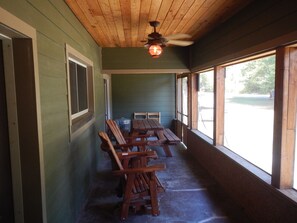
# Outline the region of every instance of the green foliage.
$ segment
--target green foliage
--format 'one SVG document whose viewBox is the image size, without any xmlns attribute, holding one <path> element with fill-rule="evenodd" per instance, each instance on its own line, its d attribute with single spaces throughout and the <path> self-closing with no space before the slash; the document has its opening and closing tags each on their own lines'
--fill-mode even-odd
<svg viewBox="0 0 297 223">
<path fill-rule="evenodd" d="M 200 91 L 207 92 L 213 92 L 213 80 L 214 82 L 213 75 L 213 71 L 209 71 L 207 72 L 201 73 L 199 76 L 199 83 Z"/>
<path fill-rule="evenodd" d="M 275 56 L 270 56 L 263 58 L 259 59 L 248 62 L 246 64 L 242 69 L 241 71 L 243 76 L 243 81 L 244 87 L 241 93 L 249 93 L 266 94 L 270 92 L 270 91 L 274 89 L 275 73 Z"/>
</svg>

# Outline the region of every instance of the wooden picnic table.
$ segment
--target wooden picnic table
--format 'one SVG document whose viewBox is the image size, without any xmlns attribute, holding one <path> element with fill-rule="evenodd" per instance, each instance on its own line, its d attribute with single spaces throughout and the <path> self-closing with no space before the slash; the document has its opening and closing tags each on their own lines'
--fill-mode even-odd
<svg viewBox="0 0 297 223">
<path fill-rule="evenodd" d="M 158 145 L 163 147 L 165 153 L 167 157 L 172 157 L 172 154 L 169 148 L 169 145 L 175 145 L 181 142 L 181 141 L 170 129 L 166 128 L 163 127 L 157 120 L 149 119 L 133 119 L 132 122 L 132 134 L 144 133 L 149 135 L 153 135 L 157 137 L 158 139 L 157 141 L 153 141 L 149 142 L 152 144 L 155 143 L 155 145 Z"/>
<path fill-rule="evenodd" d="M 132 122 L 132 132 L 146 132 L 152 130 L 163 130 L 164 128 L 157 120 L 151 119 L 133 119 Z"/>
</svg>

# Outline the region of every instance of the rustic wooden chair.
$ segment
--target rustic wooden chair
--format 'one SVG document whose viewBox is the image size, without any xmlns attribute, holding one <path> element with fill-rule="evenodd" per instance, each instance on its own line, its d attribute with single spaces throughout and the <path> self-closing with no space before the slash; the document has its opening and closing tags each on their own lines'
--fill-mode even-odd
<svg viewBox="0 0 297 223">
<path fill-rule="evenodd" d="M 152 119 L 157 120 L 160 124 L 161 122 L 161 112 L 148 112 L 147 115 L 147 119 Z"/>
<path fill-rule="evenodd" d="M 116 169 L 113 170 L 113 174 L 123 177 L 124 184 L 123 185 L 123 192 L 124 190 L 123 201 L 121 207 L 121 212 L 120 217 L 122 221 L 128 218 L 129 207 L 133 207 L 137 211 L 143 207 L 150 206 L 150 210 L 152 215 L 156 216 L 160 214 L 158 203 L 158 196 L 157 198 L 158 191 L 163 191 L 163 187 L 160 184 L 156 176 L 155 172 L 161 170 L 165 170 L 165 165 L 161 164 L 149 166 L 142 167 L 138 165 L 137 159 L 140 157 L 145 156 L 155 157 L 156 155 L 153 151 L 147 152 L 116 152 L 109 138 L 105 132 L 99 132 L 98 134 L 102 142 L 101 147 L 103 150 L 109 153 L 112 160 L 116 165 Z M 128 165 L 124 166 L 122 161 L 126 159 L 132 160 Z"/>
<path fill-rule="evenodd" d="M 147 112 L 134 112 L 133 117 L 135 119 L 147 119 Z"/>
</svg>

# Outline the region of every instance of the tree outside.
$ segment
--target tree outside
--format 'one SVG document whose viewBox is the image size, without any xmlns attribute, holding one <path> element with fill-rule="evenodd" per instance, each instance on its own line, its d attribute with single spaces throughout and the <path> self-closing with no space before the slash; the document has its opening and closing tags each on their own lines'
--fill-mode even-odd
<svg viewBox="0 0 297 223">
<path fill-rule="evenodd" d="M 243 79 L 242 81 L 244 86 L 241 92 L 242 93 L 248 93 L 265 94 L 270 93 L 274 90 L 275 70 L 275 55 L 267 57 L 260 59 L 262 60 L 255 60 L 247 62 L 243 68 L 241 70 L 242 75 Z"/>
</svg>

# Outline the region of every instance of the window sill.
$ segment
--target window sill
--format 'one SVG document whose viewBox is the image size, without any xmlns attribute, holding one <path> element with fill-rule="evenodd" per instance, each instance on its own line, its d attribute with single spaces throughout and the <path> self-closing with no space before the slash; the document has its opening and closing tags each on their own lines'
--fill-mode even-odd
<svg viewBox="0 0 297 223">
<path fill-rule="evenodd" d="M 278 189 L 279 193 L 280 192 L 288 198 L 294 202 L 297 203 L 297 191 L 293 189 Z"/>
<path fill-rule="evenodd" d="M 72 121 L 72 125 L 70 129 L 71 133 L 70 134 L 70 140 L 74 140 L 76 138 L 80 135 L 87 129 L 95 122 L 94 114 L 91 112 L 89 112 L 73 120 Z"/>
</svg>

